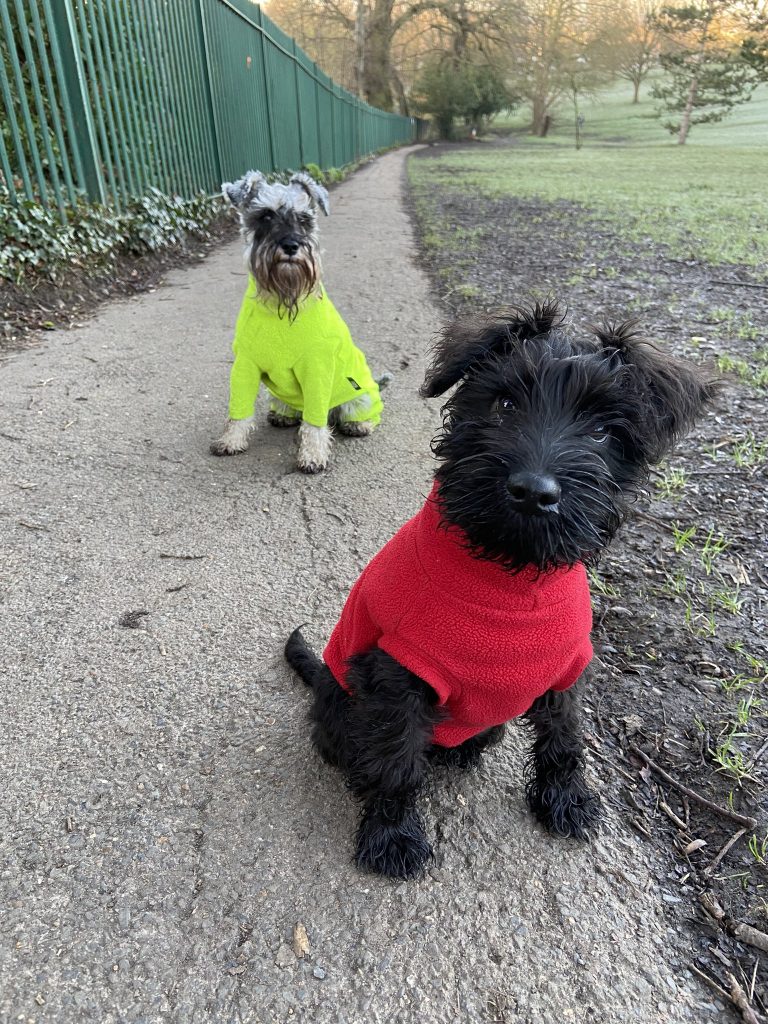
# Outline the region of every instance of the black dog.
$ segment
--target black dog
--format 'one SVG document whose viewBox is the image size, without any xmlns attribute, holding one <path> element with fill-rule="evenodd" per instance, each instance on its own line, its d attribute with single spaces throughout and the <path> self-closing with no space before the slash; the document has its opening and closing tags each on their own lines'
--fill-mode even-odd
<svg viewBox="0 0 768 1024">
<path fill-rule="evenodd" d="M 591 618 L 585 569 L 611 541 L 650 465 L 658 462 L 710 401 L 715 389 L 691 366 L 672 359 L 638 338 L 631 322 L 597 328 L 576 340 L 566 332 L 556 303 L 517 308 L 449 326 L 437 347 L 421 393 L 432 398 L 459 384 L 444 408 L 444 429 L 432 444 L 440 464 L 431 498 L 369 564 L 352 591 L 321 663 L 296 629 L 285 646 L 288 661 L 313 691 L 313 739 L 323 758 L 344 770 L 351 791 L 364 803 L 355 856 L 358 866 L 401 879 L 418 874 L 432 853 L 415 800 L 429 760 L 466 768 L 477 764 L 483 750 L 503 738 L 504 722 L 522 714 L 536 734 L 527 769 L 526 796 L 536 818 L 557 835 L 584 838 L 599 816 L 599 799 L 587 789 L 582 773 L 583 745 L 573 685 L 589 663 Z"/>
</svg>

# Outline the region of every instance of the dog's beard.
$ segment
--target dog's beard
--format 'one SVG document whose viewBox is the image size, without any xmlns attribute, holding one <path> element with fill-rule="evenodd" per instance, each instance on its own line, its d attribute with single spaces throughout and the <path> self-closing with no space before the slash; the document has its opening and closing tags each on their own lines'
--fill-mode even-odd
<svg viewBox="0 0 768 1024">
<path fill-rule="evenodd" d="M 274 245 L 255 247 L 251 253 L 250 264 L 251 270 L 261 293 L 275 299 L 279 316 L 287 315 L 291 322 L 298 316 L 300 303 L 316 289 L 319 281 L 319 265 L 313 249 L 302 247 L 292 259 L 288 260 L 281 256 Z"/>
</svg>

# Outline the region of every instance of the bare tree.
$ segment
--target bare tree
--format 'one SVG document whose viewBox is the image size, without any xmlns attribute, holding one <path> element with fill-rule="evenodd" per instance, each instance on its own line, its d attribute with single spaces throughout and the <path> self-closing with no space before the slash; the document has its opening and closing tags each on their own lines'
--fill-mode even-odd
<svg viewBox="0 0 768 1024">
<path fill-rule="evenodd" d="M 659 32 L 653 17 L 656 6 L 654 0 L 629 0 L 622 19 L 623 37 L 617 41 L 616 60 L 616 72 L 618 76 L 631 82 L 633 86 L 633 103 L 638 103 L 641 84 L 658 61 L 659 45 Z"/>
<path fill-rule="evenodd" d="M 406 113 L 407 102 L 403 68 L 395 64 L 393 57 L 397 37 L 417 23 L 423 32 L 438 31 L 445 45 L 441 47 L 460 58 L 472 40 L 482 40 L 486 48 L 500 40 L 500 12 L 508 6 L 509 0 L 351 0 L 271 0 L 270 13 L 327 71 L 345 85 L 352 78 L 352 87 L 371 104 L 386 109 L 393 108 L 395 93 L 402 111 Z M 330 64 L 319 56 L 321 50 L 334 58 Z M 408 77 L 411 82 L 422 62 L 418 61 Z"/>
<path fill-rule="evenodd" d="M 524 0 L 522 8 L 516 11 L 509 25 L 509 42 L 512 59 L 512 88 L 530 102 L 532 111 L 532 131 L 541 137 L 546 134 L 554 105 L 567 93 L 573 94 L 572 85 L 581 78 L 580 64 L 590 70 L 594 65 L 592 56 L 602 47 L 601 68 L 606 65 L 605 55 L 614 51 L 605 44 L 607 40 L 614 39 L 621 16 L 621 9 L 617 0 Z"/>
</svg>

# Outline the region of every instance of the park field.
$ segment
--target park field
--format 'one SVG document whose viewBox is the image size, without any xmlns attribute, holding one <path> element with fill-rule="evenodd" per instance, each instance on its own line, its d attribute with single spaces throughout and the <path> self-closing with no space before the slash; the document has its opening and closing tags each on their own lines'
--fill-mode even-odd
<svg viewBox="0 0 768 1024">
<path fill-rule="evenodd" d="M 633 106 L 630 87 L 614 88 L 584 108 L 584 147 L 575 149 L 571 111 L 564 105 L 545 140 L 528 135 L 526 111 L 496 123 L 480 142 L 426 147 L 411 155 L 408 165 L 420 248 L 446 319 L 545 298 L 557 300 L 575 337 L 593 324 L 630 320 L 639 334 L 669 353 L 694 361 L 721 389 L 711 413 L 701 419 L 668 460 L 655 468 L 623 531 L 591 576 L 595 646 L 600 653 L 593 692 L 583 695 L 597 738 L 593 749 L 602 764 L 614 762 L 603 782 L 602 797 L 631 819 L 664 865 L 662 878 L 681 877 L 670 925 L 692 953 L 711 944 L 711 926 L 702 926 L 697 894 L 707 887 L 732 916 L 766 932 L 766 815 L 768 727 L 768 638 L 765 524 L 768 501 L 768 86 L 721 124 L 694 127 L 684 148 L 659 125 L 648 97 Z M 652 786 L 625 790 L 639 768 L 626 741 L 634 728 L 662 758 L 667 772 L 719 808 L 755 807 L 759 824 L 753 835 L 740 831 L 725 860 L 710 853 L 725 848 L 734 832 L 720 813 L 695 812 L 691 831 L 707 845 L 681 862 L 680 845 Z M 755 1006 L 768 1007 L 768 970 L 735 943 L 727 953 L 755 983 Z M 723 962 L 713 958 L 706 970 L 717 976 Z"/>
<path fill-rule="evenodd" d="M 686 146 L 679 146 L 653 114 L 653 101 L 646 96 L 638 105 L 631 104 L 631 87 L 615 87 L 584 106 L 583 148 L 576 150 L 571 112 L 565 104 L 556 114 L 550 134 L 542 140 L 527 134 L 527 111 L 495 121 L 489 138 L 470 147 L 448 149 L 436 160 L 411 162 L 411 176 L 415 186 L 430 184 L 452 189 L 470 190 L 491 198 L 510 195 L 576 203 L 616 230 L 624 244 L 635 246 L 645 241 L 663 245 L 676 257 L 702 259 L 714 264 L 733 263 L 751 266 L 762 277 L 768 266 L 768 85 L 720 124 L 694 126 Z"/>
</svg>

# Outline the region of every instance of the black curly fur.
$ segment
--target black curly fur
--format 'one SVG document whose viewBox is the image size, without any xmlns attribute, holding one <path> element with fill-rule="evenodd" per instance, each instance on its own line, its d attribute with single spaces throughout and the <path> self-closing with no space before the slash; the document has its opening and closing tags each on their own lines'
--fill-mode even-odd
<svg viewBox="0 0 768 1024">
<path fill-rule="evenodd" d="M 499 725 L 491 728 L 467 740 L 455 747 L 449 747 L 432 746 L 427 753 L 430 764 L 437 766 L 467 770 L 478 767 L 481 762 L 482 754 L 489 748 L 497 745 L 502 742 L 506 731 L 505 725 Z"/>
<path fill-rule="evenodd" d="M 576 339 L 564 330 L 557 305 L 549 304 L 526 313 L 517 309 L 451 325 L 438 342 L 424 392 L 435 396 L 459 380 L 460 384 L 444 406 L 444 428 L 432 443 L 439 462 L 440 506 L 444 522 L 461 527 L 473 555 L 516 571 L 532 564 L 543 571 L 579 562 L 594 563 L 615 534 L 653 464 L 659 461 L 709 402 L 715 388 L 694 366 L 669 357 L 638 338 L 634 321 L 606 325 Z M 507 484 L 516 473 L 531 471 L 555 478 L 563 492 L 555 514 L 535 515 L 520 512 L 509 499 Z"/>
<path fill-rule="evenodd" d="M 524 717 L 534 730 L 535 740 L 525 768 L 525 785 L 528 804 L 538 819 L 550 832 L 563 837 L 585 839 L 600 817 L 600 799 L 588 789 L 583 777 L 583 746 L 575 686 L 566 692 L 549 691 L 535 701 Z"/>
<path fill-rule="evenodd" d="M 473 557 L 500 564 L 512 573 L 531 565 L 543 572 L 596 559 L 615 534 L 649 469 L 695 421 L 713 395 L 716 386 L 688 364 L 674 360 L 640 339 L 634 321 L 604 324 L 577 338 L 565 331 L 563 312 L 555 302 L 514 308 L 452 324 L 438 343 L 421 393 L 432 398 L 458 384 L 445 406 L 443 429 L 432 445 L 438 459 L 439 507 L 444 526 L 460 526 Z M 431 850 L 416 802 L 428 762 L 465 769 L 477 766 L 484 750 L 501 740 L 505 726 L 496 726 L 451 749 L 432 745 L 433 726 L 441 719 L 431 687 L 378 648 L 351 659 L 346 693 L 296 630 L 288 640 L 285 657 L 313 690 L 313 740 L 324 758 L 344 770 L 349 788 L 364 805 L 356 839 L 356 863 L 362 868 L 400 879 L 416 876 L 430 860 Z M 600 801 L 584 783 L 582 737 L 575 694 L 579 684 L 564 693 L 550 691 L 535 701 L 524 717 L 535 733 L 526 773 L 526 796 L 531 809 L 542 824 L 556 835 L 584 839 L 599 818 Z M 513 488 L 520 475 L 538 474 L 556 483 L 557 500 L 526 509 Z"/>
<path fill-rule="evenodd" d="M 414 800 L 423 783 L 434 725 L 443 717 L 435 705 L 435 691 L 378 648 L 351 659 L 348 680 L 353 691 L 349 694 L 338 685 L 328 669 L 307 646 L 299 628 L 290 635 L 285 651 L 286 659 L 315 694 L 312 709 L 313 741 L 326 761 L 343 769 L 349 790 L 364 804 L 357 833 L 355 860 L 358 867 L 396 878 L 412 878 L 420 873 L 433 854 Z"/>
</svg>

